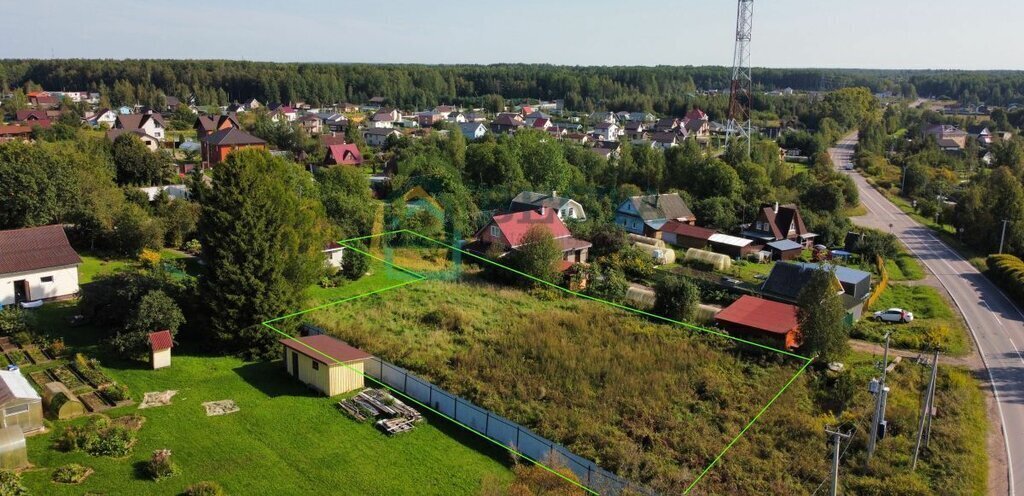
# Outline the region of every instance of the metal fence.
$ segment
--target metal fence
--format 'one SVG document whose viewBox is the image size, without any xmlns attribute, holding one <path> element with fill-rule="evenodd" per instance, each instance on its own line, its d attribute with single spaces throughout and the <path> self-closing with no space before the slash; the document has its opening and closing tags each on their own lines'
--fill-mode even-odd
<svg viewBox="0 0 1024 496">
<path fill-rule="evenodd" d="M 529 429 L 444 390 L 402 368 L 375 357 L 364 361 L 364 373 L 417 401 L 451 418 L 468 428 L 541 463 L 553 462 L 569 468 L 585 486 L 601 494 L 617 495 L 627 489 L 633 493 L 653 496 L 657 494 L 649 489 L 631 482 L 601 468 L 594 462 L 573 453 L 567 448 L 536 434 Z"/>
</svg>

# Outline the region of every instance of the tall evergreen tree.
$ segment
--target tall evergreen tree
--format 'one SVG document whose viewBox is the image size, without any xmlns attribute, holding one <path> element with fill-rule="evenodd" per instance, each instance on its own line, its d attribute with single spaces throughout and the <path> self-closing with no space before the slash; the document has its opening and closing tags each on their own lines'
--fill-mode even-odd
<svg viewBox="0 0 1024 496">
<path fill-rule="evenodd" d="M 313 178 L 298 166 L 263 151 L 243 150 L 231 154 L 214 172 L 212 189 L 204 196 L 200 230 L 206 269 L 200 280 L 200 292 L 206 308 L 210 333 L 230 349 L 248 356 L 266 355 L 280 336 L 263 327 L 261 323 L 297 309 L 304 289 L 314 282 L 324 267 L 320 252 L 326 239 L 326 231 L 320 220 L 324 213 Z"/>
</svg>

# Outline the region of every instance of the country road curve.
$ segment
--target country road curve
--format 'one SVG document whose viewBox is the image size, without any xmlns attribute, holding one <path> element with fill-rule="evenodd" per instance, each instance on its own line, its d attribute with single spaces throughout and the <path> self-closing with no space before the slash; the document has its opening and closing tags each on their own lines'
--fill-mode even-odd
<svg viewBox="0 0 1024 496">
<path fill-rule="evenodd" d="M 903 212 L 876 190 L 857 172 L 847 171 L 859 189 L 861 202 L 868 210 L 867 214 L 853 219 L 857 225 L 893 232 L 937 279 L 959 309 L 972 335 L 985 372 L 979 376 L 988 380 L 995 403 L 995 418 L 1000 425 L 990 425 L 1001 438 L 1002 443 L 989 443 L 990 458 L 1001 458 L 1005 447 L 1006 478 L 990 473 L 989 481 L 995 480 L 1003 484 L 990 483 L 989 494 L 1005 493 L 1014 496 L 1016 488 L 1024 488 L 1024 347 L 1024 312 L 996 286 L 965 259 L 939 239 L 931 229 L 920 224 Z M 841 140 L 829 153 L 835 165 L 841 169 L 852 160 L 858 137 L 855 133 Z"/>
</svg>

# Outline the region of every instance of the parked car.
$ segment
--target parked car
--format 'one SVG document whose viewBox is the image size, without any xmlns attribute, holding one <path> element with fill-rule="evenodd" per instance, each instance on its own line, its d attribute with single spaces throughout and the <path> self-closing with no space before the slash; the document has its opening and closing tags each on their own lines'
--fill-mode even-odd
<svg viewBox="0 0 1024 496">
<path fill-rule="evenodd" d="M 900 308 L 892 308 L 882 311 L 878 311 L 873 314 L 876 321 L 907 323 L 912 322 L 914 317 L 913 313 Z"/>
</svg>

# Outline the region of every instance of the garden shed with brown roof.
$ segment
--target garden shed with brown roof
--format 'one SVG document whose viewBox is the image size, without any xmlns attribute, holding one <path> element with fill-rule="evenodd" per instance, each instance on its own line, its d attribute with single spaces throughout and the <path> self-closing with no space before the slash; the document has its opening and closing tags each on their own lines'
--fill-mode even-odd
<svg viewBox="0 0 1024 496">
<path fill-rule="evenodd" d="M 373 356 L 330 336 L 319 334 L 308 336 L 280 340 L 284 348 L 284 356 L 285 368 L 290 374 L 309 386 L 329 396 L 338 395 L 364 387 L 364 362 Z"/>
</svg>

